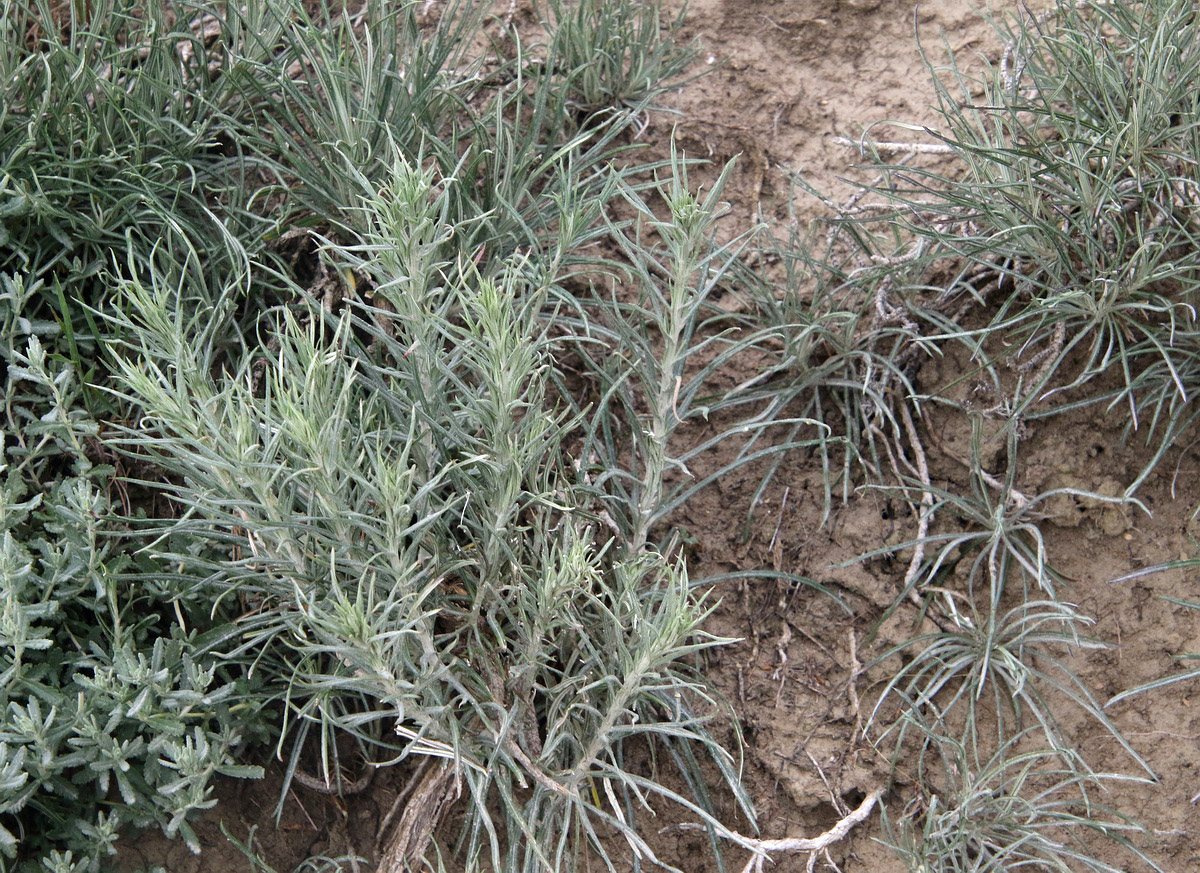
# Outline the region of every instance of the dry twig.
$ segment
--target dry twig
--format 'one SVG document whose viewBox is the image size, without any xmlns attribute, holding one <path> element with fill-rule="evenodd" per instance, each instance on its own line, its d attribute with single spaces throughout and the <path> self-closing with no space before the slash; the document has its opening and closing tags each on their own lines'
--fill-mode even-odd
<svg viewBox="0 0 1200 873">
<path fill-rule="evenodd" d="M 888 153 L 950 155 L 955 153 L 955 149 L 948 144 L 936 143 L 915 143 L 887 142 L 862 139 L 857 140 L 844 137 L 832 137 L 835 144 L 856 148 L 864 154 L 868 145 L 877 152 Z"/>
</svg>

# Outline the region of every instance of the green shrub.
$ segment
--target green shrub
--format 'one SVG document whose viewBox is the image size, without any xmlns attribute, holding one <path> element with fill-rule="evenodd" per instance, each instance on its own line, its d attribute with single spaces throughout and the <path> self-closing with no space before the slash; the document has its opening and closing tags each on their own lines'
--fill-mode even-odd
<svg viewBox="0 0 1200 873">
<path fill-rule="evenodd" d="M 265 739 L 274 717 L 289 781 L 316 755 L 326 785 L 341 788 L 345 771 L 412 754 L 453 763 L 453 778 L 469 794 L 463 857 L 509 869 L 567 865 L 584 850 L 605 853 L 599 832 L 620 832 L 636 855 L 651 853 L 636 827 L 637 807 L 653 796 L 683 804 L 719 831 L 695 755 L 704 752 L 748 811 L 730 756 L 705 730 L 719 709 L 693 667 L 697 652 L 721 642 L 698 630 L 707 608 L 680 565 L 647 548 L 648 521 L 633 546 L 611 538 L 601 493 L 569 454 L 597 423 L 563 396 L 549 325 L 556 310 L 587 311 L 561 284 L 570 271 L 602 262 L 582 248 L 611 230 L 602 220 L 613 198 L 637 192 L 616 140 L 691 58 L 662 38 L 657 4 L 556 7 L 543 59 L 528 58 L 514 32 L 512 57 L 479 50 L 483 4 L 451 3 L 433 26 L 421 27 L 417 3 L 369 3 L 360 16 L 292 0 L 257 0 L 239 8 L 184 0 L 150 7 L 128 0 L 69 5 L 4 0 L 0 12 L 0 298 L 8 394 L 4 478 L 4 713 L 0 728 L 0 849 L 22 869 L 98 870 L 121 826 L 157 823 L 196 847 L 187 814 L 211 805 L 211 778 L 258 772 L 233 762 L 242 744 Z M 295 284 L 267 240 L 293 241 L 320 227 L 322 307 Z M 625 763 L 630 739 L 647 739 L 683 772 L 688 799 Z M 413 835 L 397 863 L 420 860 L 435 822 Z M 179 517 L 141 518 L 159 507 L 147 486 L 173 499 Z M 115 374 L 98 358 L 102 340 L 119 350 Z M 104 459 L 151 478 L 122 479 Z M 361 757 L 346 760 L 345 736 L 357 742 Z M 711 236 L 703 216 L 695 257 Z M 603 46 L 604 70 L 587 46 Z"/>
<path fill-rule="evenodd" d="M 548 290 L 531 284 L 523 257 L 494 277 L 481 276 L 444 218 L 453 183 L 396 157 L 391 180 L 362 203 L 368 231 L 359 244 L 327 251 L 334 264 L 352 263 L 369 292 L 329 314 L 318 303 L 265 315 L 263 342 L 226 377 L 197 349 L 172 284 L 127 282 L 120 326 L 132 353 L 118 361 L 123 385 L 146 409 L 145 427 L 127 431 L 123 444 L 175 475 L 166 491 L 191 511 L 168 529 L 178 541 L 235 543 L 242 559 L 209 563 L 188 552 L 161 552 L 159 560 L 187 567 L 230 597 L 256 604 L 224 643 L 225 658 L 254 665 L 287 710 L 279 749 L 293 774 L 315 752 L 332 787 L 350 770 L 417 755 L 445 762 L 468 797 L 462 835 L 467 865 L 516 870 L 566 869 L 586 850 L 610 857 L 598 834 L 614 829 L 639 856 L 654 857 L 637 828 L 637 808 L 654 798 L 682 804 L 718 831 L 695 756 L 702 751 L 745 805 L 731 757 L 704 727 L 719 708 L 689 663 L 694 654 L 721 642 L 698 628 L 709 608 L 691 589 L 684 567 L 609 531 L 596 488 L 580 480 L 567 448 L 586 421 L 556 409 L 549 327 L 541 318 Z M 627 764 L 629 743 L 647 740 L 680 770 L 693 795 L 686 798 Z M 396 862 L 420 860 L 428 832 L 396 838 L 410 847 Z M 354 737 L 362 755 L 345 761 L 338 737 Z"/>
<path fill-rule="evenodd" d="M 241 72 L 231 61 L 255 49 L 235 24 L 215 17 L 203 3 L 175 2 L 148 5 L 132 0 L 97 0 L 87 3 L 53 4 L 44 0 L 5 0 L 0 6 L 0 257 L 0 272 L 23 273 L 52 292 L 57 278 L 67 290 L 67 300 L 100 304 L 99 273 L 112 268 L 140 270 L 164 246 L 178 259 L 191 247 L 206 252 L 202 268 L 215 277 L 241 266 L 240 245 L 228 245 L 230 235 L 250 242 L 267 227 L 246 210 L 248 164 L 230 134 L 230 112 L 237 110 Z M 82 323 L 81 311 L 57 312 L 57 316 Z M 214 38 L 220 50 L 210 51 L 207 38 Z"/>
<path fill-rule="evenodd" d="M 96 871 L 123 827 L 157 824 L 199 850 L 186 816 L 213 804 L 212 781 L 216 775 L 253 775 L 258 769 L 237 764 L 234 755 L 245 739 L 263 739 L 264 729 L 248 679 L 230 674 L 204 653 L 199 635 L 210 620 L 207 610 L 190 608 L 161 566 L 131 553 L 128 525 L 111 498 L 113 468 L 96 464 L 98 427 L 82 407 L 71 363 L 48 353 L 38 333 L 53 339 L 52 327 L 22 316 L 23 304 L 38 290 L 35 283 L 0 275 L 0 359 L 6 367 L 5 463 L 0 468 L 0 811 L 0 869 Z"/>
</svg>

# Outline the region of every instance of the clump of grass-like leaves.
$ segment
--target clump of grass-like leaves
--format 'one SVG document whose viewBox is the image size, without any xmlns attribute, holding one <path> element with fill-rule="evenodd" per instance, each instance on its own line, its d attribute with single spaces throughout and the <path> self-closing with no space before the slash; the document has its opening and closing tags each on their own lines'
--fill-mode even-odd
<svg viewBox="0 0 1200 873">
<path fill-rule="evenodd" d="M 911 547 L 915 553 L 897 601 L 944 586 L 955 576 L 962 578 L 967 603 L 987 602 L 998 606 L 1007 595 L 1017 595 L 1023 603 L 1033 595 L 1059 600 L 1064 581 L 1050 561 L 1040 523 L 1052 515 L 1051 507 L 1062 498 L 1114 505 L 1134 505 L 1146 511 L 1145 506 L 1136 499 L 1106 495 L 1074 488 L 1056 488 L 1030 496 L 1017 489 L 1019 437 L 1012 423 L 992 439 L 1004 438 L 1006 445 L 1003 475 L 995 475 L 986 470 L 981 459 L 984 449 L 981 420 L 977 415 L 972 422 L 968 488 L 942 487 L 929 481 L 909 484 L 900 489 L 930 519 L 936 518 L 953 528 L 862 555 L 859 561 Z M 952 600 L 945 601 L 953 613 Z"/>
<path fill-rule="evenodd" d="M 1128 777 L 1087 772 L 1081 762 L 1064 763 L 1062 749 L 1023 751 L 1020 733 L 984 761 L 965 744 L 932 732 L 928 738 L 937 745 L 938 760 L 922 770 L 921 796 L 908 805 L 897 820 L 883 819 L 888 841 L 912 873 L 993 873 L 1017 869 L 1056 871 L 1084 870 L 1096 873 L 1122 873 L 1129 868 L 1112 866 L 1096 858 L 1080 838 L 1114 841 L 1154 871 L 1162 870 L 1128 839 L 1145 831 L 1115 810 L 1090 799 L 1092 792 L 1117 789 Z"/>
<path fill-rule="evenodd" d="M 898 262 L 928 264 L 944 273 L 937 297 L 910 297 L 914 316 L 929 322 L 940 339 L 965 342 L 978 365 L 976 375 L 1005 397 L 1014 376 L 1021 388 L 1012 411 L 1031 418 L 1052 415 L 1066 406 L 1103 402 L 1126 411 L 1130 431 L 1143 427 L 1156 449 L 1151 468 L 1191 420 L 1196 383 L 1196 294 L 1198 267 L 1196 113 L 1200 63 L 1195 12 L 1184 0 L 1152 0 L 1137 3 L 1063 2 L 1045 14 L 997 26 L 1007 46 L 1001 63 L 973 76 L 953 62 L 938 85 L 942 123 L 934 148 L 956 159 L 951 172 L 879 163 L 884 183 L 872 189 L 898 209 L 857 208 L 846 213 L 847 220 L 864 227 L 883 221 L 905 238 Z M 972 302 L 986 314 L 987 324 L 973 331 L 960 328 L 961 314 Z M 877 147 L 904 152 L 904 146 L 884 143 Z M 1111 372 L 1116 388 L 1098 378 Z"/>
<path fill-rule="evenodd" d="M 644 107 L 669 88 L 679 84 L 678 79 L 698 54 L 695 45 L 681 47 L 669 38 L 670 31 L 678 28 L 687 12 L 685 3 L 673 22 L 664 27 L 658 8 L 641 4 L 605 2 L 601 0 L 541 0 L 542 13 L 553 36 L 551 59 L 569 72 L 566 80 L 568 105 L 585 117 L 603 109 L 622 106 L 633 109 Z"/>
<path fill-rule="evenodd" d="M 981 722 L 992 721 L 996 738 L 1001 743 L 1018 733 L 1032 719 L 1051 748 L 1060 750 L 1073 764 L 1076 758 L 1054 712 L 1068 700 L 1099 722 L 1148 773 L 1149 768 L 1107 718 L 1098 702 L 1062 658 L 1074 649 L 1102 649 L 1108 646 L 1078 633 L 1089 621 L 1071 606 L 1057 601 L 1029 601 L 1006 611 L 995 604 L 983 609 L 966 602 L 937 630 L 909 639 L 882 654 L 880 661 L 902 653 L 911 653 L 911 659 L 889 677 L 871 717 L 873 723 L 885 702 L 895 695 L 905 713 L 921 712 L 931 731 L 952 732 L 958 723 L 973 744 L 983 741 Z M 904 742 L 907 723 L 903 715 L 882 734 L 894 734 L 898 745 Z"/>
<path fill-rule="evenodd" d="M 1196 142 L 1197 22 L 1191 4 L 1166 0 L 1122 4 L 1063 1 L 1041 16 L 1023 13 L 997 29 L 1006 46 L 1001 62 L 973 75 L 953 60 L 937 81 L 941 122 L 934 144 L 864 142 L 880 178 L 841 208 L 833 227 L 859 261 L 858 283 L 875 283 L 874 302 L 933 348 L 960 343 L 971 360 L 968 371 L 926 397 L 972 415 L 973 436 L 966 489 L 937 482 L 916 439 L 900 450 L 903 492 L 917 516 L 918 533 L 911 541 L 863 557 L 911 549 L 897 604 L 910 599 L 937 628 L 896 645 L 883 658 L 903 653 L 910 659 L 883 681 L 883 696 L 900 702 L 900 719 L 887 731 L 901 743 L 915 736 L 922 767 L 930 750 L 951 751 L 943 768 L 948 787 L 904 815 L 910 824 L 899 850 L 914 870 L 1112 869 L 1050 835 L 1093 823 L 1083 790 L 1094 776 L 1059 729 L 1055 710 L 1068 699 L 1101 724 L 1144 766 L 1061 654 L 1096 644 L 1079 633 L 1088 620 L 1063 600 L 1065 583 L 1049 562 L 1040 524 L 1059 499 L 1124 503 L 1194 418 L 1196 310 Z M 1018 488 L 1017 448 L 1027 421 L 1098 402 L 1125 414 L 1129 432 L 1143 427 L 1153 450 L 1151 460 L 1119 498 L 1065 488 L 1027 497 Z M 984 469 L 981 433 L 984 417 L 998 420 L 1008 449 L 1005 470 Z M 1083 797 L 1085 809 L 1075 812 L 1048 797 L 1067 788 Z M 953 401 L 940 394 L 972 379 L 968 400 Z M 912 159 L 924 151 L 950 158 L 933 166 Z M 1008 800 L 1051 785 L 1032 805 Z M 1027 752 L 1032 730 L 1048 748 Z"/>
<path fill-rule="evenodd" d="M 111 268 L 141 270 L 157 251 L 179 260 L 192 248 L 204 249 L 207 258 L 195 266 L 213 277 L 241 269 L 245 250 L 268 224 L 247 209 L 249 167 L 230 134 L 245 72 L 233 58 L 259 58 L 269 51 L 231 20 L 217 17 L 202 4 L 179 2 L 150 4 L 121 0 L 58 4 L 39 0 L 5 0 L 0 6 L 0 243 L 0 270 L 42 283 L 40 318 L 60 319 L 71 343 L 80 327 L 93 343 L 95 328 L 77 302 L 103 306 L 103 284 L 97 274 Z M 214 40 L 225 50 L 210 53 L 208 40 Z"/>
<path fill-rule="evenodd" d="M 543 250 L 562 231 L 561 217 L 579 207 L 592 218 L 575 226 L 580 233 L 594 228 L 598 206 L 608 200 L 611 176 L 634 172 L 634 166 L 617 159 L 630 148 L 617 142 L 689 60 L 692 53 L 671 41 L 661 29 L 659 3 L 592 3 L 588 0 L 552 5 L 545 44 L 526 46 L 516 28 L 505 30 L 492 53 L 478 49 L 487 4 L 456 0 L 440 10 L 436 24 L 422 23 L 421 3 L 384 4 L 372 1 L 362 12 L 368 27 L 323 5 L 319 16 L 289 6 L 267 18 L 280 46 L 266 61 L 249 56 L 244 98 L 255 114 L 238 130 L 247 147 L 275 163 L 288 195 L 285 232 L 315 225 L 330 227 L 345 241 L 364 231 L 357 206 L 363 179 L 374 185 L 387 179 L 396 150 L 418 163 L 436 166 L 441 177 L 456 180 L 444 202 L 447 221 L 456 228 L 458 244 L 478 257 L 485 272 L 520 249 Z M 567 246 L 556 269 L 581 258 L 576 247 Z M 578 120 L 586 102 L 587 125 Z"/>
<path fill-rule="evenodd" d="M 743 268 L 739 275 L 752 303 L 745 326 L 754 332 L 748 341 L 768 356 L 760 374 L 732 392 L 735 398 L 763 403 L 762 420 L 792 419 L 788 440 L 794 439 L 809 420 L 823 423 L 829 437 L 819 443 L 825 493 L 824 516 L 828 518 L 835 489 L 847 500 L 858 482 L 854 474 L 857 465 L 867 472 L 867 481 L 881 481 L 886 474 L 899 471 L 892 445 L 902 445 L 910 438 L 897 407 L 915 393 L 911 379 L 930 349 L 924 346 L 904 313 L 886 300 L 896 276 L 879 272 L 860 246 L 868 241 L 859 237 L 857 245 L 845 245 L 838 227 L 830 228 L 822 242 L 802 230 L 794 217 L 782 239 L 772 234 L 756 250 L 759 259 L 775 267 L 757 274 Z M 755 506 L 779 469 L 785 455 L 777 453 L 755 494 Z M 753 450 L 763 433 L 748 442 L 747 451 Z M 838 466 L 835 450 L 843 456 Z"/>
<path fill-rule="evenodd" d="M 1012 425 L 998 435 L 1007 439 L 1006 471 L 997 477 L 981 466 L 981 429 L 974 427 L 969 490 L 940 487 L 927 482 L 912 487 L 932 499 L 919 502 L 932 531 L 912 541 L 862 557 L 912 549 L 904 586 L 885 619 L 909 598 L 936 627 L 898 643 L 879 655 L 875 663 L 892 665 L 868 722 L 868 730 L 891 744 L 893 761 L 912 750 L 919 761 L 952 747 L 966 754 L 955 772 L 965 785 L 988 774 L 978 771 L 982 757 L 993 756 L 987 766 L 1001 769 L 1022 759 L 1015 744 L 1033 731 L 1040 733 L 1038 763 L 1057 753 L 1062 772 L 1074 775 L 1055 790 L 1090 787 L 1092 772 L 1060 725 L 1062 707 L 1074 707 L 1109 733 L 1141 769 L 1154 777 L 1148 765 L 1116 727 L 1068 660 L 1077 651 L 1108 648 L 1106 644 L 1082 633 L 1093 622 L 1060 597 L 1065 581 L 1054 572 L 1039 525 L 1045 509 L 1058 494 L 1117 504 L 1126 501 L 1074 489 L 1055 489 L 1029 498 L 1016 488 L 1018 434 Z M 962 834 L 940 832 L 959 813 L 943 810 L 933 838 L 958 840 Z"/>
</svg>

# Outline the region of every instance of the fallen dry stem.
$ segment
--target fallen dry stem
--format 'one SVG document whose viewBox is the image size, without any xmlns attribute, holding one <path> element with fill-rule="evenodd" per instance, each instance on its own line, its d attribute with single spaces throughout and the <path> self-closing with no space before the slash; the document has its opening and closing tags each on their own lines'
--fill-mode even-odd
<svg viewBox="0 0 1200 873">
<path fill-rule="evenodd" d="M 867 145 L 877 152 L 883 154 L 909 153 L 922 154 L 951 155 L 955 153 L 954 148 L 949 145 L 937 143 L 911 143 L 878 141 L 865 139 L 854 139 L 843 137 L 834 137 L 833 142 L 839 145 L 856 148 L 865 155 Z"/>
<path fill-rule="evenodd" d="M 913 452 L 922 488 L 920 503 L 921 509 L 918 513 L 918 532 L 913 555 L 903 581 L 904 590 L 909 590 L 910 597 L 919 605 L 920 599 L 915 589 L 914 581 L 924 561 L 925 546 L 934 502 L 926 455 L 907 404 L 903 401 L 899 405 L 900 415 Z"/>
</svg>

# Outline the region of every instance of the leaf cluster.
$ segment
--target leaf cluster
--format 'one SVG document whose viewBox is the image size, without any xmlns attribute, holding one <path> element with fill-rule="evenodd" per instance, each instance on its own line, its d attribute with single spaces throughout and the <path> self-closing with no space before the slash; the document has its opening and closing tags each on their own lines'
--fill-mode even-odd
<svg viewBox="0 0 1200 873">
<path fill-rule="evenodd" d="M 1062 733 L 1055 712 L 1068 701 L 1106 729 L 1143 769 L 1149 770 L 1069 665 L 1072 651 L 1103 645 L 1082 634 L 1090 621 L 1065 599 L 1068 582 L 1053 570 L 1040 523 L 1064 500 L 1139 506 L 1135 490 L 1194 421 L 1197 251 L 1195 228 L 1197 24 L 1192 3 L 1150 0 L 1142 3 L 1060 2 L 1044 14 L 1021 13 L 995 25 L 1005 50 L 998 63 L 977 62 L 975 74 L 954 59 L 935 75 L 941 122 L 930 145 L 861 141 L 879 178 L 838 209 L 827 238 L 834 256 L 804 273 L 812 306 L 822 304 L 820 274 L 847 276 L 838 303 L 859 294 L 869 327 L 846 316 L 851 341 L 862 343 L 888 328 L 910 345 L 865 372 L 902 390 L 881 413 L 866 373 L 846 379 L 860 409 L 877 414 L 872 432 L 899 485 L 872 485 L 910 505 L 919 530 L 912 540 L 868 553 L 860 561 L 903 552 L 908 559 L 899 597 L 884 621 L 905 601 L 915 602 L 924 629 L 885 651 L 876 663 L 890 670 L 871 721 L 894 743 L 893 760 L 914 741 L 924 800 L 906 809 L 892 839 L 913 870 L 1108 868 L 1044 834 L 1092 826 L 1087 791 L 1098 779 Z M 1021 438 L 1028 423 L 1095 403 L 1123 416 L 1129 433 L 1145 431 L 1152 457 L 1120 496 L 1064 488 L 1027 496 L 1019 490 Z M 967 413 L 973 432 L 965 487 L 941 485 L 932 477 L 918 426 L 922 404 L 933 402 Z M 940 353 L 955 346 L 969 369 L 923 397 L 912 391 L 921 351 Z M 1096 819 L 1096 830 L 1121 841 L 1124 823 Z M 1076 795 L 1086 815 L 1065 814 L 1058 792 Z M 950 400 L 951 391 L 967 382 L 968 400 Z M 948 159 L 933 164 L 919 158 L 923 151 Z M 1002 459 L 993 470 L 984 461 L 990 454 Z M 812 334 L 797 327 L 798 343 Z M 871 421 L 859 410 L 850 420 Z"/>
<path fill-rule="evenodd" d="M 6 277 L 0 312 L 4 327 L 0 355 L 6 366 L 5 463 L 0 468 L 0 817 L 0 870 L 40 869 L 97 871 L 124 827 L 156 825 L 199 849 L 188 815 L 211 806 L 215 775 L 254 775 L 258 769 L 238 764 L 235 754 L 245 740 L 266 738 L 249 682 L 202 655 L 198 628 L 172 600 L 173 585 L 157 575 L 158 567 L 135 556 L 120 538 L 127 527 L 109 491 L 113 468 L 94 463 L 98 426 L 82 406 L 77 376 L 68 359 L 48 353 L 39 336 L 39 322 L 24 315 L 23 304 L 35 290 Z"/>
</svg>

